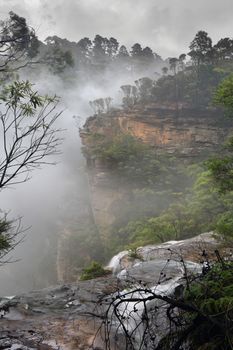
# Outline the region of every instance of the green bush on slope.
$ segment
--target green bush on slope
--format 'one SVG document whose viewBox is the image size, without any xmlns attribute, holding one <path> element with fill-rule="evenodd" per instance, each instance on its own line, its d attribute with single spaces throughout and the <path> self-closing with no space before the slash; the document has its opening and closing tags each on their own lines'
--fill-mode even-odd
<svg viewBox="0 0 233 350">
<path fill-rule="evenodd" d="M 111 272 L 106 270 L 97 262 L 93 261 L 89 266 L 84 269 L 80 277 L 80 280 L 84 281 L 85 280 L 93 279 L 95 278 L 104 276 L 110 273 Z"/>
</svg>

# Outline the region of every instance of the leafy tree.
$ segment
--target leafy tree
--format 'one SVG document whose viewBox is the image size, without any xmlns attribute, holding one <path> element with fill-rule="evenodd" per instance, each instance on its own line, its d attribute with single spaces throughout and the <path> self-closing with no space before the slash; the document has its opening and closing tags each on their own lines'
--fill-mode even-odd
<svg viewBox="0 0 233 350">
<path fill-rule="evenodd" d="M 227 241 L 232 243 L 233 241 L 233 214 L 232 209 L 231 211 L 227 211 L 220 215 L 218 221 L 216 225 L 216 231 L 224 237 Z"/>
<path fill-rule="evenodd" d="M 168 73 L 168 67 L 163 67 L 162 70 L 163 75 L 166 76 Z"/>
<path fill-rule="evenodd" d="M 9 249 L 10 245 L 10 243 L 9 236 L 5 233 L 8 232 L 9 232 L 10 226 L 10 222 L 4 221 L 6 220 L 1 219 L 0 222 L 0 252 L 4 251 Z"/>
<path fill-rule="evenodd" d="M 93 41 L 92 57 L 93 61 L 94 64 L 98 65 L 99 68 L 102 69 L 105 67 L 107 60 L 108 62 L 109 57 L 107 54 L 109 46 L 109 40 L 99 35 L 96 35 Z"/>
<path fill-rule="evenodd" d="M 221 260 L 211 268 L 198 279 L 187 289 L 184 298 L 185 302 L 190 303 L 197 311 L 191 316 L 192 327 L 188 337 L 191 344 L 192 348 L 217 350 L 218 349 L 226 350 L 231 348 L 233 340 L 232 334 L 233 328 L 232 316 L 233 298 L 233 266 L 232 262 L 226 263 Z"/>
<path fill-rule="evenodd" d="M 179 60 L 178 59 L 174 57 L 175 58 L 170 58 L 169 61 L 170 69 L 173 73 L 175 76 L 177 73 L 177 69 Z"/>
<path fill-rule="evenodd" d="M 152 95 L 153 81 L 153 80 L 149 78 L 145 77 L 144 77 L 135 81 L 136 87 L 137 85 L 138 93 L 139 97 L 141 101 L 145 102 L 146 101 L 150 101 L 152 98 L 151 93 Z"/>
<path fill-rule="evenodd" d="M 208 54 L 212 49 L 212 41 L 207 32 L 203 31 L 199 31 L 191 43 L 189 47 L 191 51 L 187 54 L 190 56 L 194 63 L 198 65 L 205 62 Z"/>
<path fill-rule="evenodd" d="M 147 212 L 142 209 L 138 212 L 134 216 L 127 212 L 128 223 L 121 225 L 116 234 L 118 241 L 122 249 L 126 248 L 128 244 L 132 244 L 136 247 L 148 244 L 153 244 L 166 241 L 170 239 L 181 239 L 191 237 L 201 232 L 205 232 L 215 229 L 219 219 L 226 211 L 230 213 L 233 207 L 233 194 L 231 193 L 224 197 L 220 197 L 217 190 L 213 185 L 212 179 L 209 172 L 197 166 L 191 166 L 187 173 L 183 172 L 183 176 L 181 175 L 176 162 L 177 172 L 179 175 L 173 174 L 174 180 L 169 183 L 170 192 L 165 190 L 169 177 L 162 169 L 162 162 L 160 159 L 158 176 L 154 175 L 155 185 L 157 189 L 154 194 L 155 198 L 159 198 L 159 206 L 161 210 L 156 209 L 155 204 L 153 213 Z M 188 186 L 184 191 L 185 176 L 192 177 L 194 182 L 191 187 L 186 181 Z M 161 176 L 163 179 L 162 185 L 163 193 L 158 191 L 158 184 L 161 180 Z M 162 209 L 164 197 L 168 200 Z M 175 188 L 179 180 L 181 183 L 180 188 Z M 167 171 L 169 174 L 169 162 L 166 162 Z M 150 183 L 150 189 L 153 187 Z M 172 161 L 170 166 L 172 169 Z M 183 187 L 183 192 L 180 191 Z"/>
<path fill-rule="evenodd" d="M 39 46 L 39 42 L 35 34 L 34 30 L 29 28 L 26 22 L 25 18 L 19 16 L 11 11 L 9 14 L 9 19 L 0 22 L 0 72 L 5 72 L 8 70 L 15 70 L 20 68 L 28 64 L 30 60 L 37 55 Z"/>
<path fill-rule="evenodd" d="M 21 217 L 17 220 L 8 220 L 6 214 L 1 213 L 0 224 L 0 263 L 1 265 L 10 261 L 12 260 L 5 257 L 22 241 L 22 235 L 24 231 L 21 225 Z"/>
<path fill-rule="evenodd" d="M 233 75 L 231 75 L 220 84 L 215 94 L 214 99 L 214 103 L 218 106 L 220 106 L 226 109 L 230 115 L 231 114 L 233 117 Z"/>
<path fill-rule="evenodd" d="M 44 41 L 46 41 L 48 48 L 44 55 L 42 59 L 44 63 L 46 63 L 53 74 L 60 74 L 64 72 L 67 68 L 70 68 L 74 66 L 74 60 L 71 51 L 67 50 L 63 50 L 63 48 L 59 40 L 58 41 L 56 37 L 49 37 Z"/>
<path fill-rule="evenodd" d="M 216 158 L 209 161 L 207 164 L 217 185 L 219 188 L 220 192 L 226 193 L 228 191 L 233 191 L 233 138 L 230 139 L 225 146 L 225 151 L 220 158 Z M 216 92 L 214 98 L 214 102 L 219 106 L 223 106 L 231 117 L 233 114 L 233 75 L 224 80 L 220 85 Z"/>
<path fill-rule="evenodd" d="M 123 45 L 121 46 L 120 46 L 117 56 L 117 58 L 123 60 L 129 58 L 129 54 L 127 48 Z"/>
<path fill-rule="evenodd" d="M 214 47 L 214 49 L 216 53 L 216 58 L 221 61 L 225 60 L 229 60 L 232 59 L 233 55 L 233 40 L 227 37 L 226 38 L 220 39 Z"/>
<path fill-rule="evenodd" d="M 191 57 L 193 63 L 194 87 L 194 101 L 196 105 L 200 105 L 201 87 L 201 68 L 203 64 L 207 64 L 211 62 L 212 58 L 213 49 L 212 46 L 212 41 L 207 32 L 203 31 L 199 31 L 191 43 L 189 47 L 191 51 L 187 54 Z"/>
<path fill-rule="evenodd" d="M 170 70 L 173 72 L 174 76 L 174 87 L 175 95 L 176 109 L 178 112 L 178 94 L 177 77 L 177 71 L 179 60 L 180 59 L 174 58 L 170 58 L 169 60 Z"/>
<path fill-rule="evenodd" d="M 114 58 L 116 55 L 118 50 L 119 44 L 117 40 L 115 38 L 111 37 L 108 41 L 107 46 L 107 53 L 110 58 Z"/>
<path fill-rule="evenodd" d="M 138 43 L 136 43 L 132 46 L 131 51 L 131 57 L 135 59 L 140 59 L 142 56 L 142 48 L 140 44 Z"/>
<path fill-rule="evenodd" d="M 156 82 L 152 91 L 152 97 L 154 101 L 163 102 L 170 102 L 175 100 L 175 90 L 174 77 L 169 74 L 170 75 L 165 75 L 156 81 Z"/>
<path fill-rule="evenodd" d="M 185 63 L 184 62 L 186 58 L 186 54 L 181 54 L 178 59 L 179 67 L 180 70 L 183 71 L 185 67 Z"/>
<path fill-rule="evenodd" d="M 135 221 L 131 221 L 123 228 L 119 229 L 119 236 L 123 235 L 124 239 L 123 238 L 124 244 L 124 249 L 128 244 L 132 244 L 136 247 L 143 245 L 159 243 L 167 241 L 170 239 L 174 239 L 175 237 L 174 231 L 171 222 L 167 221 L 167 217 L 159 216 L 160 217 L 139 220 Z"/>
<path fill-rule="evenodd" d="M 90 39 L 86 37 L 82 39 L 77 43 L 78 56 L 78 60 L 79 64 L 86 64 L 90 63 L 91 55 L 92 43 Z"/>
<path fill-rule="evenodd" d="M 153 62 L 154 60 L 154 56 L 153 52 L 150 47 L 145 47 L 142 51 L 142 57 L 145 62 L 145 63 L 149 64 Z"/>
</svg>

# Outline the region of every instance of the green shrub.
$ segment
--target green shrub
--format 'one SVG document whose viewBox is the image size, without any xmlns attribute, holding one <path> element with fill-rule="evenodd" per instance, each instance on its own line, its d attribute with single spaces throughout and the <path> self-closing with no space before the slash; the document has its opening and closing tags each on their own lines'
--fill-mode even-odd
<svg viewBox="0 0 233 350">
<path fill-rule="evenodd" d="M 117 163 L 124 162 L 135 159 L 136 158 L 138 159 L 143 157 L 145 151 L 149 149 L 150 148 L 137 140 L 137 139 L 130 135 L 120 135 L 113 138 L 110 142 L 106 142 L 103 146 L 105 147 L 100 148 L 97 152 L 101 157 L 109 161 Z"/>
<path fill-rule="evenodd" d="M 92 158 L 99 158 L 107 165 L 109 169 L 113 171 L 112 175 L 120 177 L 125 181 L 129 180 L 130 183 L 139 183 L 147 186 L 158 182 L 158 176 L 165 172 L 169 172 L 151 147 L 143 143 L 133 136 L 127 134 L 123 134 L 114 137 L 111 139 L 105 138 L 100 142 L 96 142 L 89 151 Z"/>
<path fill-rule="evenodd" d="M 232 349 L 233 335 L 233 262 L 225 262 L 223 261 L 216 264 L 205 274 L 198 280 L 192 284 L 185 294 L 184 302 L 195 307 L 197 311 L 192 317 L 193 329 L 190 334 L 189 339 L 192 345 L 192 349 L 223 350 Z"/>
<path fill-rule="evenodd" d="M 11 245 L 13 242 L 13 237 L 8 233 L 11 227 L 11 222 L 8 222 L 4 219 L 0 219 L 0 250 L 5 250 L 9 249 Z"/>
<path fill-rule="evenodd" d="M 233 215 L 232 211 L 227 211 L 221 215 L 216 225 L 216 232 L 224 236 L 224 238 L 229 239 L 233 239 Z"/>
<path fill-rule="evenodd" d="M 143 261 L 143 257 L 138 253 L 137 248 L 132 245 L 131 245 L 129 249 L 128 255 L 130 259 L 137 259 Z"/>
<path fill-rule="evenodd" d="M 106 276 L 104 275 L 110 274 L 110 271 L 105 270 L 98 262 L 93 261 L 88 267 L 84 269 L 80 277 L 80 280 L 86 280 L 93 279 L 99 277 Z"/>
</svg>

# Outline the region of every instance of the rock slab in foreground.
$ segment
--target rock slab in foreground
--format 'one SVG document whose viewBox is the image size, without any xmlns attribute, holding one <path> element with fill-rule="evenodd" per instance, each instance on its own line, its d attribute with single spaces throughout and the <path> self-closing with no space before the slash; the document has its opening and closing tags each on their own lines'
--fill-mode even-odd
<svg viewBox="0 0 233 350">
<path fill-rule="evenodd" d="M 123 290 L 125 285 L 125 277 L 121 283 L 117 277 L 109 276 L 93 280 L 78 282 L 79 283 L 56 286 L 37 291 L 33 291 L 10 299 L 2 298 L 0 304 L 7 313 L 0 319 L 0 349 L 23 350 L 35 349 L 48 350 L 54 349 L 69 350 L 104 349 L 104 343 L 100 336 L 94 337 L 102 321 L 102 317 L 96 318 L 92 315 L 99 313 L 97 305 L 101 298 L 118 290 Z M 182 255 L 189 263 L 191 268 L 197 268 L 203 248 L 212 252 L 219 245 L 211 232 L 184 241 L 168 242 L 163 244 L 143 247 L 138 249 L 143 261 L 131 259 L 126 252 L 119 254 L 119 260 L 114 256 L 114 269 L 122 275 L 126 274 L 136 280 L 142 280 L 151 285 L 155 285 L 172 252 L 174 259 L 166 267 L 166 276 L 164 283 L 171 279 L 179 277 L 181 272 L 180 268 L 175 261 Z"/>
</svg>

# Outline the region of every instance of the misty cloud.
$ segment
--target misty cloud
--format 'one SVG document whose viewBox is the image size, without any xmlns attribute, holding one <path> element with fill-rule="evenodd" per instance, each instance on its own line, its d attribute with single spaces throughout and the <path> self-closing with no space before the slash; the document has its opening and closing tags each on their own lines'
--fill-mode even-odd
<svg viewBox="0 0 233 350">
<path fill-rule="evenodd" d="M 144 46 L 150 46 L 156 52 L 164 57 L 176 55 L 182 52 L 187 52 L 188 46 L 197 31 L 201 29 L 208 31 L 214 41 L 225 36 L 232 36 L 231 16 L 233 8 L 233 0 L 214 1 L 210 0 L 190 2 L 182 0 L 67 0 L 57 0 L 53 1 L 43 0 L 0 0 L 1 10 L 1 19 L 7 18 L 8 13 L 11 9 L 18 14 L 25 17 L 30 25 L 35 28 L 36 32 L 40 39 L 44 39 L 50 35 L 55 35 L 72 40 L 77 41 L 86 36 L 92 39 L 97 33 L 108 37 L 113 36 L 129 47 L 136 42 L 140 42 Z M 104 76 L 101 82 L 93 81 L 78 85 L 73 84 L 70 90 L 66 92 L 62 82 L 54 77 L 48 79 L 47 72 L 43 72 L 42 76 L 36 76 L 37 82 L 36 88 L 45 92 L 58 94 L 62 101 L 61 109 L 65 109 L 61 121 L 61 127 L 67 128 L 60 161 L 56 167 L 47 167 L 33 175 L 31 182 L 22 185 L 13 190 L 8 192 L 1 197 L 1 207 L 5 210 L 10 212 L 11 217 L 24 216 L 23 222 L 25 227 L 32 227 L 27 234 L 27 238 L 22 246 L 18 246 L 14 254 L 15 258 L 25 258 L 16 265 L 12 265 L 11 280 L 7 274 L 7 281 L 13 281 L 11 286 L 1 283 L 8 290 L 15 291 L 18 280 L 14 281 L 16 274 L 22 281 L 21 288 L 32 288 L 31 277 L 34 273 L 33 269 L 38 263 L 39 258 L 35 259 L 40 246 L 50 231 L 58 236 L 60 217 L 65 205 L 71 209 L 74 200 L 82 202 L 82 194 L 87 189 L 82 185 L 85 178 L 84 161 L 81 154 L 81 147 L 77 129 L 74 122 L 73 115 L 81 116 L 82 122 L 92 113 L 88 104 L 89 100 L 109 96 L 114 97 L 114 103 L 118 102 L 118 89 L 124 83 L 132 83 L 137 77 L 122 76 L 118 74 Z M 30 275 L 28 286 L 22 277 L 23 273 Z M 2 283 L 2 271 L 0 271 L 0 279 Z"/>
<path fill-rule="evenodd" d="M 152 47 L 154 51 L 165 57 L 179 54 L 181 52 L 187 52 L 188 45 L 198 30 L 206 30 L 215 41 L 221 37 L 232 36 L 232 21 L 231 16 L 233 8 L 233 4 L 232 0 L 213 1 L 214 0 L 197 0 L 193 2 L 182 0 L 103 0 L 59 0 L 50 2 L 46 0 L 35 0 L 31 1 L 27 0 L 22 1 L 14 0 L 9 1 L 1 0 L 2 14 L 6 15 L 9 10 L 13 10 L 26 17 L 31 25 L 36 29 L 39 36 L 43 39 L 50 35 L 57 35 L 75 41 L 86 36 L 93 38 L 97 33 L 103 36 L 115 36 L 120 42 L 130 46 L 136 42 L 141 42 L 144 46 L 148 45 Z"/>
</svg>

